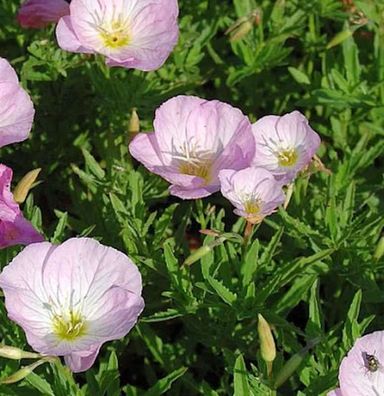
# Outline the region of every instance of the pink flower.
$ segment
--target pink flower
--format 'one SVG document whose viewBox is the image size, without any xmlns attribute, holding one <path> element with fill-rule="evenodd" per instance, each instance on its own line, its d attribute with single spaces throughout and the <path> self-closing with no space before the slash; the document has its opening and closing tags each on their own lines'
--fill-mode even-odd
<svg viewBox="0 0 384 396">
<path fill-rule="evenodd" d="M 178 4 L 176 0 L 72 0 L 70 7 L 70 15 L 62 18 L 59 22 L 56 33 L 59 45 L 62 49 L 72 52 L 89 53 L 95 53 L 104 55 L 108 65 L 139 69 L 145 71 L 156 70 L 162 66 L 177 43 L 178 37 Z"/>
<path fill-rule="evenodd" d="M 348 353 L 346 357 L 342 360 L 339 371 L 339 378 L 340 388 L 328 393 L 328 396 L 373 396 L 384 395 L 384 331 L 378 331 L 362 337 L 357 340 L 352 348 Z"/>
<path fill-rule="evenodd" d="M 219 177 L 221 184 L 221 192 L 235 207 L 234 213 L 245 218 L 252 223 L 257 223 L 262 222 L 263 218 L 273 213 L 278 206 L 284 203 L 285 197 L 282 188 L 281 183 L 277 182 L 272 174 L 268 171 L 262 168 L 250 167 L 239 171 L 231 170 L 220 170 Z"/>
<path fill-rule="evenodd" d="M 267 116 L 262 118 L 253 125 L 253 131 L 256 142 L 256 152 L 253 165 L 263 167 L 273 173 L 277 179 L 288 184 L 296 177 L 297 173 L 305 168 L 310 163 L 320 144 L 320 138 L 316 132 L 311 129 L 306 118 L 299 111 L 295 111 L 280 117 L 278 116 Z"/>
<path fill-rule="evenodd" d="M 34 116 L 34 110 L 32 102 L 29 96 L 21 87 L 16 73 L 7 60 L 0 58 L 0 148 L 11 143 L 20 142 L 27 139 L 31 129 Z"/>
<path fill-rule="evenodd" d="M 26 0 L 20 7 L 17 18 L 20 25 L 24 28 L 42 28 L 48 26 L 49 24 L 58 22 L 61 17 L 69 14 L 69 4 L 64 0 Z"/>
<path fill-rule="evenodd" d="M 241 169 L 248 166 L 254 154 L 254 140 L 252 134 L 251 125 L 247 117 L 239 110 L 219 101 L 209 101 L 190 96 L 179 96 L 169 100 L 157 109 L 154 124 L 155 133 L 141 133 L 130 143 L 130 152 L 133 157 L 144 164 L 150 171 L 159 175 L 171 183 L 170 193 L 184 199 L 193 199 L 207 196 L 221 189 L 218 176 L 220 169 Z"/>
<path fill-rule="evenodd" d="M 134 326 L 145 304 L 141 296 L 142 284 L 139 270 L 126 255 L 112 248 L 104 246 L 95 240 L 87 238 L 73 238 L 57 246 L 48 242 L 44 242 L 28 246 L 0 273 L 0 284 L 5 294 L 5 304 L 9 318 L 19 324 L 25 330 L 28 342 L 34 350 L 45 355 L 63 356 L 67 365 L 75 372 L 85 371 L 92 366 L 103 343 L 124 337 Z"/>
<path fill-rule="evenodd" d="M 0 164 L 0 249 L 10 246 L 21 244 L 27 245 L 31 243 L 40 242 L 45 240 L 23 216 L 18 205 L 14 200 L 13 196 L 10 190 L 10 186 L 12 178 L 12 170 L 4 165 Z"/>
</svg>

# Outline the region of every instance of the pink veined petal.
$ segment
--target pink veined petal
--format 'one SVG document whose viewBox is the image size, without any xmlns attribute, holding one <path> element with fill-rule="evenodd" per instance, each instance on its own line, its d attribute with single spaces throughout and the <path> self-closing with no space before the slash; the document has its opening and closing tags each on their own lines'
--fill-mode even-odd
<svg viewBox="0 0 384 396">
<path fill-rule="evenodd" d="M 384 394 L 384 373 L 383 369 L 384 357 L 384 331 L 377 331 L 359 338 L 343 360 L 340 366 L 339 377 L 340 388 L 343 395 L 354 396 L 374 396 Z M 374 371 L 369 371 L 366 354 L 371 355 L 378 361 L 379 368 Z"/>
<path fill-rule="evenodd" d="M 22 214 L 18 214 L 12 222 L 4 221 L 0 221 L 0 250 L 7 247 L 21 244 L 24 245 L 28 245 L 33 243 L 42 242 L 44 238 L 33 226 L 33 225 L 22 216 Z"/>
<path fill-rule="evenodd" d="M 28 245 L 24 250 L 15 257 L 9 265 L 4 268 L 0 275 L 0 286 L 3 290 L 5 298 L 5 303 L 8 313 L 9 318 L 13 320 L 22 327 L 26 332 L 28 341 L 34 349 L 40 351 L 42 346 L 44 346 L 43 337 L 50 331 L 51 325 L 49 321 L 49 316 L 42 303 L 46 297 L 44 286 L 41 279 L 41 273 L 45 261 L 54 248 L 50 243 L 45 242 Z"/>
<path fill-rule="evenodd" d="M 25 28 L 43 28 L 51 23 L 56 22 L 63 16 L 69 14 L 69 4 L 64 0 L 26 0 L 20 7 L 17 18 L 20 25 Z"/>
<path fill-rule="evenodd" d="M 129 146 L 129 150 L 131 155 L 138 161 L 142 163 L 148 170 L 153 171 L 154 167 L 159 167 L 163 166 L 161 153 L 157 143 L 157 139 L 155 133 L 139 133 L 131 142 Z"/>
<path fill-rule="evenodd" d="M 172 160 L 172 152 L 181 148 L 187 142 L 196 137 L 187 135 L 187 125 L 192 116 L 193 112 L 206 102 L 206 100 L 192 96 L 185 96 L 181 95 L 171 99 L 162 104 L 156 111 L 154 123 L 155 132 L 158 146 L 162 156 L 163 163 L 169 165 Z"/>
<path fill-rule="evenodd" d="M 4 83 L 7 82 L 11 83 L 18 84 L 19 82 L 17 75 L 15 71 L 6 59 L 2 58 L 0 58 L 0 83 Z"/>
<path fill-rule="evenodd" d="M 70 368 L 72 372 L 77 373 L 87 371 L 94 363 L 99 352 L 101 345 L 96 349 L 88 352 L 74 352 L 70 354 L 65 356 L 64 358 L 66 365 Z"/>
<path fill-rule="evenodd" d="M 197 199 L 206 197 L 217 191 L 217 190 L 209 186 L 201 187 L 197 187 L 193 189 L 188 189 L 178 185 L 171 185 L 169 188 L 170 194 L 182 199 Z"/>
<path fill-rule="evenodd" d="M 30 222 L 25 219 L 22 214 L 17 203 L 16 203 L 10 190 L 10 186 L 12 177 L 12 170 L 4 165 L 0 164 L 0 249 L 3 248 L 19 244 L 27 244 L 44 241 L 44 238 L 35 229 Z"/>
<path fill-rule="evenodd" d="M 28 94 L 17 84 L 9 82 L 3 83 L 0 80 L 0 102 L 2 106 L 0 110 L 0 147 L 13 143 L 20 142 L 28 138 L 32 125 L 35 111 L 34 110 L 33 104 Z"/>
<path fill-rule="evenodd" d="M 63 49 L 67 51 L 79 53 L 95 53 L 92 50 L 82 45 L 77 36 L 73 28 L 70 16 L 65 16 L 60 19 L 56 29 L 56 36 L 59 46 Z"/>
<path fill-rule="evenodd" d="M 135 294 L 140 295 L 142 287 L 141 276 L 137 268 L 126 255 L 112 248 L 104 246 L 92 239 L 88 238 L 73 238 L 60 245 L 50 257 L 50 265 L 46 267 L 43 276 L 47 290 L 52 294 L 67 296 L 71 294 L 74 301 L 86 298 L 94 301 L 100 298 L 103 293 L 111 287 L 120 287 Z M 76 289 L 72 286 L 76 284 Z"/>
</svg>

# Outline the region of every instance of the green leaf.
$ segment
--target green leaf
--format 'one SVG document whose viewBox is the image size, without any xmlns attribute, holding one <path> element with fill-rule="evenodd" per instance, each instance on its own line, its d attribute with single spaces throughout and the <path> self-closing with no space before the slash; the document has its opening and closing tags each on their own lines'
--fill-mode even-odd
<svg viewBox="0 0 384 396">
<path fill-rule="evenodd" d="M 234 369 L 234 396 L 252 396 L 247 377 L 248 375 L 244 360 L 241 354 L 236 358 Z"/>
<path fill-rule="evenodd" d="M 237 295 L 229 290 L 222 282 L 212 277 L 208 277 L 208 279 L 207 279 L 209 283 L 223 301 L 229 305 L 233 305 L 237 299 Z"/>
<path fill-rule="evenodd" d="M 295 81 L 299 83 L 299 84 L 310 85 L 311 83 L 309 78 L 305 73 L 298 69 L 293 67 L 288 67 L 288 70 L 292 76 L 295 80 Z"/>
<path fill-rule="evenodd" d="M 160 380 L 151 388 L 145 393 L 145 396 L 158 396 L 163 394 L 171 389 L 173 383 L 185 374 L 187 370 L 187 368 L 183 367 L 181 367 Z"/>
<path fill-rule="evenodd" d="M 55 395 L 49 383 L 44 379 L 40 376 L 33 372 L 32 371 L 25 379 L 26 383 L 27 382 L 44 395 L 47 396 L 55 396 Z"/>
</svg>

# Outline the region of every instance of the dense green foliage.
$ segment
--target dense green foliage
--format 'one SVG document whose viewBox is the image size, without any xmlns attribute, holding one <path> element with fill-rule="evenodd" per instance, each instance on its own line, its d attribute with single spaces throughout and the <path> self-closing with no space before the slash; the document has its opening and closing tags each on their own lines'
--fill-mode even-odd
<svg viewBox="0 0 384 396">
<path fill-rule="evenodd" d="M 357 337 L 365 332 L 384 329 L 383 226 L 384 115 L 384 0 L 279 0 L 180 0 L 180 42 L 164 67 L 152 73 L 106 68 L 102 59 L 63 52 L 57 46 L 53 28 L 37 31 L 22 30 L 14 20 L 19 1 L 0 0 L 0 55 L 11 61 L 36 104 L 36 117 L 31 140 L 3 149 L 1 161 L 14 169 L 16 183 L 27 171 L 41 166 L 40 184 L 32 190 L 22 210 L 51 241 L 60 242 L 72 236 L 90 235 L 127 253 L 138 264 L 143 276 L 146 308 L 138 325 L 125 339 L 105 345 L 94 367 L 86 374 L 73 376 L 59 366 L 43 365 L 20 383 L 0 387 L 0 395 L 111 395 L 236 395 L 322 395 L 336 386 L 339 362 Z M 151 131 L 155 109 L 165 100 L 180 93 L 220 99 L 240 108 L 254 120 L 266 114 L 282 114 L 297 108 L 304 113 L 323 140 L 318 156 L 333 173 L 320 172 L 298 179 L 287 211 L 281 210 L 255 229 L 247 245 L 235 234 L 214 242 L 216 236 L 199 234 L 200 229 L 212 229 L 220 233 L 244 234 L 245 222 L 233 215 L 231 205 L 218 194 L 199 201 L 184 201 L 168 196 L 167 183 L 132 161 L 127 150 L 129 123 L 133 108 L 137 108 L 143 131 Z M 278 351 L 271 379 L 261 358 L 257 330 L 257 317 L 260 312 L 273 326 Z M 0 334 L 4 343 L 28 349 L 22 330 L 8 320 L 1 302 Z M 287 359 L 303 351 L 297 368 L 277 391 L 270 389 Z M 181 265 L 196 246 L 215 245 L 207 254 L 190 266 Z M 0 359 L 1 377 L 6 377 L 17 370 L 19 362 Z M 1 251 L 1 263 L 3 267 L 19 249 Z M 237 22 L 235 33 L 245 35 L 231 42 L 226 30 Z M 255 8 L 259 11 L 256 19 L 247 18 Z"/>
</svg>

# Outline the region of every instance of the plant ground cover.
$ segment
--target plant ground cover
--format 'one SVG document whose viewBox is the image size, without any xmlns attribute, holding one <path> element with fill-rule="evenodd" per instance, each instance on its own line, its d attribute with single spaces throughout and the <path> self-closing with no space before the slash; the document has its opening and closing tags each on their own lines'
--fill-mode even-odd
<svg viewBox="0 0 384 396">
<path fill-rule="evenodd" d="M 73 375 L 56 365 L 43 365 L 17 384 L 0 385 L 0 395 L 207 395 L 324 395 L 336 386 L 339 364 L 356 339 L 365 333 L 384 329 L 384 244 L 383 161 L 384 147 L 384 4 L 383 0 L 221 0 L 180 1 L 180 41 L 165 65 L 154 73 L 106 67 L 101 58 L 64 52 L 57 46 L 53 27 L 40 30 L 22 30 L 15 20 L 19 1 L 0 0 L 0 56 L 10 60 L 35 103 L 36 113 L 32 137 L 22 144 L 3 148 L 1 162 L 13 168 L 16 182 L 31 169 L 41 168 L 40 182 L 31 192 L 23 206 L 24 215 L 53 242 L 62 242 L 73 236 L 91 236 L 128 254 L 142 272 L 146 307 L 136 327 L 126 338 L 104 345 L 94 367 L 84 374 Z M 233 214 L 231 205 L 218 193 L 204 199 L 184 201 L 169 195 L 167 183 L 130 158 L 127 143 L 137 131 L 133 109 L 140 115 L 140 131 L 151 131 L 155 108 L 179 93 L 224 101 L 238 107 L 254 121 L 267 114 L 283 114 L 297 109 L 306 115 L 323 140 L 318 155 L 330 172 L 318 172 L 297 178 L 287 210 L 280 209 L 252 231 L 247 244 L 234 234 L 243 235 L 247 222 Z M 259 313 L 272 325 L 277 351 L 270 378 L 261 355 L 257 326 Z M 1 302 L 0 336 L 5 344 L 29 350 L 23 331 L 9 319 Z M 277 390 L 271 390 L 285 363 L 296 354 L 299 363 Z M 20 367 L 20 362 L 0 359 L 1 378 L 11 375 Z M 209 247 L 201 258 L 189 266 L 182 263 L 202 245 Z M 2 268 L 22 249 L 11 248 L 0 251 Z M 220 236 L 201 234 L 199 230 L 213 230 Z M 232 26 L 232 34 L 224 33 Z"/>
</svg>

